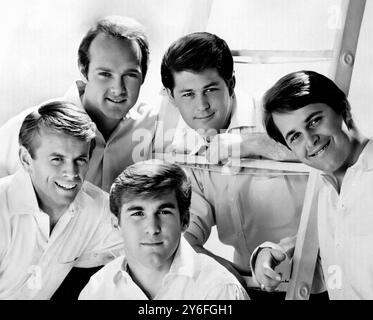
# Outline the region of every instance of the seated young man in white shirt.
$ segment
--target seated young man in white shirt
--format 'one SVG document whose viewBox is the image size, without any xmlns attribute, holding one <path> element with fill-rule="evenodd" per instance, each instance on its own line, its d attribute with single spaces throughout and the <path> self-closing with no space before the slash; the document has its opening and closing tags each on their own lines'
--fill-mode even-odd
<svg viewBox="0 0 373 320">
<path fill-rule="evenodd" d="M 118 217 L 124 242 L 125 256 L 120 257 L 109 263 L 93 276 L 80 295 L 79 299 L 85 299 L 164 300 L 181 300 L 248 299 L 246 292 L 233 275 L 209 256 L 196 253 L 181 235 L 189 225 L 189 209 L 191 197 L 191 191 L 190 182 L 183 170 L 178 165 L 155 160 L 151 161 L 139 162 L 127 168 L 115 181 L 110 192 L 110 206 L 113 213 Z"/>
<path fill-rule="evenodd" d="M 321 186 L 318 197 L 318 236 L 322 270 L 330 299 L 373 299 L 373 261 L 371 246 L 373 239 L 373 199 L 371 194 L 373 186 L 373 143 L 360 133 L 351 116 L 350 105 L 344 93 L 327 77 L 312 71 L 299 71 L 287 75 L 279 80 L 267 91 L 264 101 L 264 119 L 267 132 L 275 140 L 290 148 L 303 163 L 320 170 L 320 180 Z M 253 255 L 252 264 L 255 264 L 255 277 L 265 290 L 273 290 L 282 278 L 274 269 L 275 266 L 294 251 L 295 238 L 282 240 L 279 244 L 265 243 L 258 249 L 259 253 Z"/>
<path fill-rule="evenodd" d="M 103 265 L 123 252 L 123 243 L 109 208 L 108 194 L 85 180 L 89 165 L 89 160 L 94 148 L 96 127 L 87 114 L 74 105 L 64 102 L 52 102 L 44 105 L 26 116 L 19 133 L 19 156 L 22 166 L 15 174 L 0 179 L 0 299 L 50 299 L 73 267 L 90 268 Z"/>
<path fill-rule="evenodd" d="M 170 99 L 181 115 L 172 145 L 178 153 L 199 154 L 205 155 L 209 158 L 222 159 L 223 155 L 231 155 L 240 162 L 240 156 L 261 156 L 268 159 L 284 160 L 294 158 L 290 150 L 270 139 L 266 133 L 252 132 L 257 130 L 251 116 L 253 105 L 236 95 L 233 57 L 227 43 L 216 35 L 205 32 L 197 32 L 181 37 L 170 46 L 164 55 L 161 68 L 162 81 Z M 192 163 L 185 166 L 190 168 L 193 194 L 191 208 L 191 223 L 184 236 L 196 249 L 211 255 L 204 246 L 210 235 L 212 226 L 216 226 L 220 241 L 234 248 L 234 267 L 244 274 L 250 272 L 249 260 L 254 248 L 268 238 L 276 242 L 290 233 L 296 234 L 299 222 L 307 178 L 305 175 L 287 175 L 277 170 L 244 169 L 238 174 L 223 174 L 219 168 L 212 167 L 206 168 L 197 166 Z M 215 256 L 219 261 L 223 262 L 220 258 Z"/>
</svg>

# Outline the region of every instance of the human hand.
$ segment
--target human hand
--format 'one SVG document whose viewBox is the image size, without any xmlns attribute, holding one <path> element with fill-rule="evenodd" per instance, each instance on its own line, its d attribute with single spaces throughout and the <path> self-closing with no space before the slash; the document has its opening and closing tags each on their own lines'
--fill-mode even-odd
<svg viewBox="0 0 373 320">
<path fill-rule="evenodd" d="M 268 248 L 264 248 L 259 251 L 256 259 L 255 266 L 255 275 L 257 280 L 261 286 L 262 290 L 271 291 L 275 290 L 278 285 L 280 284 L 281 280 L 281 274 L 276 272 L 274 268 L 284 260 L 285 260 L 286 256 L 284 253 L 276 249 Z"/>
<path fill-rule="evenodd" d="M 208 161 L 212 163 L 218 163 L 232 157 L 240 159 L 241 151 L 241 145 L 243 140 L 242 136 L 238 134 L 226 133 L 221 133 L 223 134 L 218 134 L 214 136 L 210 143 L 205 155 Z"/>
</svg>

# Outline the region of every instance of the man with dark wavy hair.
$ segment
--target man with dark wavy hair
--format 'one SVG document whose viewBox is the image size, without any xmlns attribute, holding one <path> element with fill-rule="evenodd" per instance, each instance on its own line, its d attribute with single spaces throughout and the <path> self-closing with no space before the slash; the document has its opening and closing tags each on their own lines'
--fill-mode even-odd
<svg viewBox="0 0 373 320">
<path fill-rule="evenodd" d="M 350 105 L 344 92 L 331 80 L 325 76 L 313 71 L 303 70 L 288 74 L 277 81 L 266 93 L 264 99 L 264 122 L 269 136 L 293 151 L 300 161 L 320 171 L 320 190 L 318 194 L 317 231 L 322 270 L 330 299 L 373 299 L 373 262 L 371 251 L 373 220 L 373 203 L 371 194 L 373 186 L 373 146 L 371 140 L 362 135 L 352 118 Z M 280 283 L 281 277 L 273 268 L 288 256 L 293 256 L 295 237 L 282 239 L 279 244 L 268 242 L 261 245 L 251 259 L 257 280 L 266 290 L 271 291 Z M 317 289 L 317 282 L 314 278 L 313 288 Z"/>
</svg>

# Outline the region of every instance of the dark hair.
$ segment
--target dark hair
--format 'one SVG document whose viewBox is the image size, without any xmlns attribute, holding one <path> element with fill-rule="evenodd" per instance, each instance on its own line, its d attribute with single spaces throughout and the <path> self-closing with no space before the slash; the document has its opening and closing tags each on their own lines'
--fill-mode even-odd
<svg viewBox="0 0 373 320">
<path fill-rule="evenodd" d="M 71 103 L 62 101 L 54 101 L 52 102 L 48 102 L 40 106 L 37 111 L 32 112 L 26 116 L 21 126 L 19 134 L 19 145 L 25 147 L 33 159 L 35 156 L 35 150 L 39 141 L 38 137 L 42 128 L 69 135 L 86 142 L 91 142 L 90 149 L 90 156 L 95 146 L 96 126 L 87 114 Z"/>
<path fill-rule="evenodd" d="M 191 187 L 189 179 L 181 167 L 173 163 L 169 163 L 158 160 L 146 160 L 148 161 L 138 162 L 126 168 L 116 179 L 110 189 L 110 209 L 120 220 L 120 216 L 122 205 L 122 201 L 126 198 L 145 197 L 156 197 L 167 192 L 175 191 L 175 194 L 180 214 L 181 225 L 188 226 L 190 214 L 189 209 L 191 201 Z"/>
<path fill-rule="evenodd" d="M 350 105 L 344 92 L 331 80 L 325 76 L 313 71 L 298 71 L 286 75 L 277 81 L 264 95 L 263 104 L 264 112 L 263 121 L 267 132 L 270 137 L 288 147 L 286 142 L 273 120 L 273 113 L 287 113 L 304 107 L 310 104 L 323 103 L 329 106 L 338 114 L 342 116 L 349 130 L 353 127 L 353 122 L 351 118 Z"/>
<path fill-rule="evenodd" d="M 212 68 L 216 68 L 218 73 L 227 84 L 231 95 L 233 91 L 229 83 L 234 74 L 233 67 L 233 58 L 230 50 L 227 44 L 224 40 L 213 34 L 205 32 L 198 32 L 189 34 L 180 38 L 171 45 L 166 52 L 163 57 L 161 65 L 161 74 L 163 86 L 172 92 L 174 88 L 174 80 L 173 73 L 187 70 L 195 72 L 200 72 Z"/>
<path fill-rule="evenodd" d="M 83 75 L 87 78 L 88 74 L 90 60 L 89 53 L 89 49 L 92 42 L 99 33 L 103 33 L 119 39 L 130 41 L 136 41 L 140 48 L 141 52 L 141 60 L 142 80 L 144 81 L 147 72 L 149 59 L 149 43 L 143 26 L 134 19 L 126 17 L 116 16 L 109 16 L 103 18 L 96 22 L 94 26 L 88 31 L 81 41 L 78 51 L 78 65 Z"/>
</svg>

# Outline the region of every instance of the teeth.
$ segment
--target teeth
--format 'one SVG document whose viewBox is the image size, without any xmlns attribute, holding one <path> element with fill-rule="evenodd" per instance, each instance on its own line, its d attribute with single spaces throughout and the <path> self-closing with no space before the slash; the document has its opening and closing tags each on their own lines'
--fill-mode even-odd
<svg viewBox="0 0 373 320">
<path fill-rule="evenodd" d="M 329 143 L 329 141 L 324 147 L 315 153 L 311 155 L 310 156 L 310 157 L 314 157 L 320 154 L 321 153 L 328 147 Z"/>
<path fill-rule="evenodd" d="M 69 190 L 73 189 L 78 185 L 76 184 L 69 184 L 56 182 L 57 185 L 62 188 Z"/>
<path fill-rule="evenodd" d="M 120 100 L 109 98 L 108 97 L 109 100 L 115 103 L 121 103 L 125 101 L 125 99 Z"/>
</svg>

